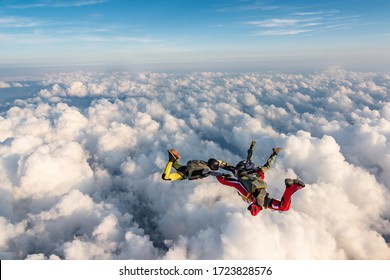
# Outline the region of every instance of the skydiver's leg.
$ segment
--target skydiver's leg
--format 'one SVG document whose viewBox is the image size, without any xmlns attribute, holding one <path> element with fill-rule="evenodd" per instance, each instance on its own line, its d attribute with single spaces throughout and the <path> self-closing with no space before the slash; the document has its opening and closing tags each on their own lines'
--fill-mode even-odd
<svg viewBox="0 0 390 280">
<path fill-rule="evenodd" d="M 269 203 L 267 199 L 265 198 L 269 197 L 266 195 L 268 194 L 266 189 L 260 189 L 258 195 L 256 196 L 257 204 L 265 208 L 267 208 L 267 206 Z M 267 200 L 267 204 L 266 202 Z"/>
<path fill-rule="evenodd" d="M 178 180 L 182 180 L 183 178 L 183 176 L 177 172 L 171 173 L 170 174 L 172 166 L 174 167 L 177 169 L 178 164 L 178 161 L 176 161 L 173 163 L 172 161 L 168 161 L 167 165 L 166 166 L 162 175 L 162 179 L 165 180 L 173 180 L 171 181 Z M 175 164 L 176 163 L 176 168 L 175 165 Z"/>
<path fill-rule="evenodd" d="M 178 170 L 183 167 L 179 162 L 179 160 L 176 160 L 174 161 L 172 166 L 177 170 Z"/>
<path fill-rule="evenodd" d="M 162 175 L 162 179 L 165 180 L 181 180 L 184 178 L 183 177 L 180 173 L 176 172 L 174 173 L 170 173 L 171 171 L 172 166 L 177 170 L 181 167 L 183 167 L 179 164 L 180 154 L 174 149 L 170 149 L 169 151 L 168 149 L 168 154 L 169 160 L 166 166 Z"/>
<path fill-rule="evenodd" d="M 226 178 L 222 176 L 216 176 L 217 180 L 222 184 L 227 186 L 235 188 L 239 193 L 242 197 L 247 197 L 249 193 L 248 192 L 244 186 L 236 179 L 232 178 Z"/>
<path fill-rule="evenodd" d="M 274 199 L 272 198 L 268 204 L 268 208 L 271 209 L 281 211 L 287 211 L 290 209 L 291 203 L 291 198 L 294 193 L 299 190 L 305 187 L 305 185 L 302 181 L 289 179 L 286 179 L 285 184 L 286 182 L 286 188 L 281 200 Z"/>
</svg>

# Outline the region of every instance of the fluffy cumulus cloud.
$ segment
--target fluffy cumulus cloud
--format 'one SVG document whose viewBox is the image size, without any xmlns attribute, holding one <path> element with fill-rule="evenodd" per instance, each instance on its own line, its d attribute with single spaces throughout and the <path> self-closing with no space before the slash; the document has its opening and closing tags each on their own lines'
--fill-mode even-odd
<svg viewBox="0 0 390 280">
<path fill-rule="evenodd" d="M 390 259 L 390 205 L 390 73 L 359 73 L 336 70 L 302 75 L 292 74 L 255 74 L 200 73 L 186 74 L 144 73 L 82 73 L 51 74 L 26 81 L 0 79 L 1 94 L 17 92 L 18 96 L 13 99 L 7 94 L 7 106 L 0 109 L 0 258 L 5 259 Z M 181 153 L 183 160 L 218 158 L 233 164 L 245 157 L 249 144 L 254 138 L 257 142 L 254 159 L 258 165 L 263 164 L 275 146 L 284 147 L 273 167 L 266 175 L 270 195 L 278 199 L 284 192 L 284 178 L 299 178 L 306 182 L 306 188 L 294 194 L 291 210 L 287 212 L 266 210 L 254 217 L 246 210 L 246 206 L 233 189 L 219 184 L 214 177 L 193 181 L 162 181 L 161 174 L 167 160 L 166 149 L 174 147 Z"/>
</svg>

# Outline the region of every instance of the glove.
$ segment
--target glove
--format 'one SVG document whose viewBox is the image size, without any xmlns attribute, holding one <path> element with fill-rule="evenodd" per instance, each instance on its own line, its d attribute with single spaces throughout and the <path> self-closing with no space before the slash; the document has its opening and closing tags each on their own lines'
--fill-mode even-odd
<svg viewBox="0 0 390 280">
<path fill-rule="evenodd" d="M 278 153 L 283 149 L 280 147 L 276 147 L 272 149 L 274 154 L 278 155 Z"/>
<path fill-rule="evenodd" d="M 218 160 L 220 168 L 221 167 L 225 167 L 230 166 L 229 164 L 220 160 Z"/>
<path fill-rule="evenodd" d="M 258 205 L 256 200 L 257 199 L 253 200 L 254 201 L 250 203 L 247 209 L 249 210 L 252 216 L 256 216 L 262 209 L 263 208 L 259 205 Z"/>
</svg>

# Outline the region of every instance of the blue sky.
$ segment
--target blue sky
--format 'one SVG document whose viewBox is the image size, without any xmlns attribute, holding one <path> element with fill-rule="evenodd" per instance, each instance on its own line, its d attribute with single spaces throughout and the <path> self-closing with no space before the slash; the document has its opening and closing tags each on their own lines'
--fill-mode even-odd
<svg viewBox="0 0 390 280">
<path fill-rule="evenodd" d="M 183 66 L 195 66 L 207 70 L 217 65 L 240 69 L 254 69 L 258 66 L 272 66 L 304 68 L 313 67 L 339 66 L 350 68 L 376 70 L 388 69 L 390 62 L 390 1 L 386 0 L 358 1 L 354 0 L 339 1 L 335 0 L 323 1 L 301 0 L 291 1 L 269 0 L 262 1 L 248 0 L 165 0 L 76 0 L 66 1 L 54 0 L 12 1 L 0 1 L 0 65 L 114 65 L 168 65 L 172 68 Z"/>
</svg>

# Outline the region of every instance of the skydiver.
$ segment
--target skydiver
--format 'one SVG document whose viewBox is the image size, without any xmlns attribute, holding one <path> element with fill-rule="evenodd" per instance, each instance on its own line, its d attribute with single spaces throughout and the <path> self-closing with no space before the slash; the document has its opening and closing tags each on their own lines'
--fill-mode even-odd
<svg viewBox="0 0 390 280">
<path fill-rule="evenodd" d="M 235 167 L 226 164 L 221 166 L 221 168 L 228 170 L 234 174 L 237 178 L 229 178 L 229 176 L 217 176 L 218 181 L 223 184 L 229 186 L 234 187 L 246 202 L 251 203 L 247 210 L 250 210 L 252 215 L 257 215 L 261 209 L 266 208 L 282 211 L 286 211 L 289 209 L 291 201 L 291 195 L 297 190 L 305 186 L 303 182 L 298 180 L 286 179 L 286 189 L 281 201 L 269 198 L 267 190 L 267 184 L 264 180 L 265 176 L 265 172 L 271 168 L 275 160 L 276 156 L 283 149 L 279 147 L 274 148 L 272 153 L 265 164 L 260 167 L 255 167 L 255 165 L 252 161 L 253 152 L 256 141 L 252 141 L 251 145 L 247 152 L 247 159 L 239 162 Z"/>
<path fill-rule="evenodd" d="M 264 180 L 265 176 L 265 172 L 269 170 L 272 166 L 275 161 L 277 154 L 283 149 L 280 147 L 276 147 L 272 149 L 272 153 L 265 164 L 257 168 L 252 161 L 253 152 L 256 141 L 252 141 L 250 147 L 247 152 L 247 159 L 241 161 L 234 166 L 230 166 L 229 164 L 222 164 L 221 168 L 232 172 L 248 192 L 249 195 L 252 189 L 258 189 L 259 193 L 257 196 L 260 203 L 264 200 L 267 193 L 267 185 Z M 248 200 L 245 197 L 244 200 Z"/>
<path fill-rule="evenodd" d="M 162 180 L 172 180 L 170 181 L 189 179 L 187 180 L 201 179 L 210 176 L 219 176 L 223 174 L 219 172 L 215 172 L 219 169 L 220 164 L 224 164 L 222 161 L 211 158 L 206 162 L 201 160 L 191 160 L 187 162 L 184 166 L 179 163 L 181 156 L 176 149 L 169 149 L 168 152 L 169 159 L 167 164 L 162 175 Z M 177 171 L 172 173 L 171 172 L 172 166 Z"/>
<path fill-rule="evenodd" d="M 250 191 L 247 190 L 241 182 L 234 178 L 228 177 L 222 175 L 216 177 L 220 183 L 235 188 L 242 198 L 249 203 L 247 209 L 250 211 L 251 215 L 256 216 L 261 210 L 265 209 L 269 209 L 281 211 L 289 211 L 291 204 L 291 198 L 294 193 L 299 190 L 305 187 L 305 184 L 301 180 L 295 179 L 285 179 L 286 188 L 280 200 L 275 199 L 269 197 L 269 195 L 264 188 L 254 188 Z M 264 190 L 265 192 L 265 196 L 263 196 Z"/>
</svg>

